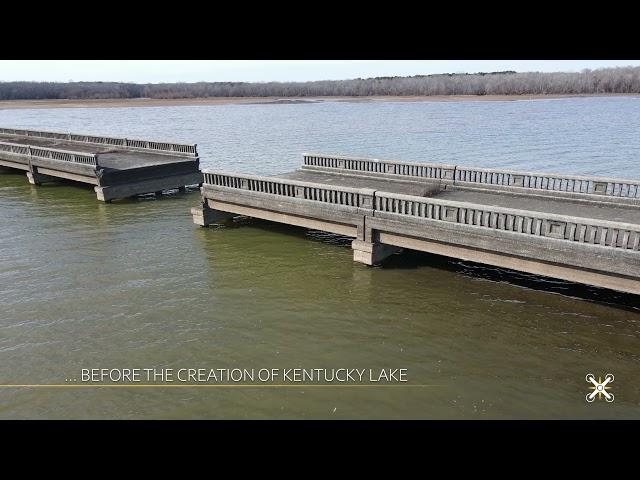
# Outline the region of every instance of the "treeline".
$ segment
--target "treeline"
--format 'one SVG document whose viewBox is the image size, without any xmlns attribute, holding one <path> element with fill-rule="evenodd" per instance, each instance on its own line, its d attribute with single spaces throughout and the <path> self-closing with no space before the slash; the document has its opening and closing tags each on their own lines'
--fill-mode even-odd
<svg viewBox="0 0 640 480">
<path fill-rule="evenodd" d="M 105 82 L 0 82 L 0 100 L 65 99 L 123 99 L 146 98 L 165 99 L 223 97 L 268 97 L 366 96 L 494 95 L 561 94 L 595 94 L 640 93 L 640 67 L 620 67 L 583 71 L 578 73 L 502 72 L 463 74 L 418 75 L 409 77 L 383 77 L 330 81 L 249 83 L 245 82 L 215 82 L 143 84 Z"/>
</svg>

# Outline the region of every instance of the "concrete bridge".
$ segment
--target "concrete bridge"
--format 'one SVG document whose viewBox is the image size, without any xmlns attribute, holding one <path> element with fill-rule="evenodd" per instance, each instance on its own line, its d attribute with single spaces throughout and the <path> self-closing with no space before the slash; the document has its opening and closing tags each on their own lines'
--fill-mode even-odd
<svg viewBox="0 0 640 480">
<path fill-rule="evenodd" d="M 224 221 L 236 216 L 248 216 L 353 237 L 354 260 L 373 266 L 401 249 L 411 249 L 640 295 L 640 181 L 465 167 L 455 165 L 410 163 L 364 158 L 305 154 L 303 166 L 296 171 L 276 176 L 260 176 L 204 169 L 201 206 L 192 209 L 194 223 L 203 226 Z"/>
<path fill-rule="evenodd" d="M 0 167 L 25 171 L 30 183 L 36 184 L 63 179 L 76 181 L 93 185 L 98 199 L 105 202 L 146 193 L 160 193 L 164 190 L 179 188 L 183 190 L 186 185 L 198 185 L 202 182 L 196 145 L 182 144 L 135 139 L 20 129 L 0 128 Z"/>
</svg>

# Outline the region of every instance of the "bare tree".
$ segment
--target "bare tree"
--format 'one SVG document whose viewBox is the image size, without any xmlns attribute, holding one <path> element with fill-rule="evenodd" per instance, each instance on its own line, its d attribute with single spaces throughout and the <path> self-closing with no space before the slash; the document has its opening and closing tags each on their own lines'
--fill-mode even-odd
<svg viewBox="0 0 640 480">
<path fill-rule="evenodd" d="M 420 75 L 409 77 L 382 77 L 333 81 L 325 80 L 306 82 L 214 82 L 141 84 L 106 82 L 0 82 L 0 100 L 57 99 L 111 99 L 144 98 L 170 99 L 177 98 L 240 97 L 260 97 L 275 96 L 279 97 L 338 96 L 375 96 L 490 95 L 564 94 L 593 94 L 640 93 L 640 67 L 620 67 L 607 69 L 587 70 L 574 73 L 560 72 L 552 73 L 530 72 L 517 73 L 512 71 L 487 73 Z"/>
</svg>

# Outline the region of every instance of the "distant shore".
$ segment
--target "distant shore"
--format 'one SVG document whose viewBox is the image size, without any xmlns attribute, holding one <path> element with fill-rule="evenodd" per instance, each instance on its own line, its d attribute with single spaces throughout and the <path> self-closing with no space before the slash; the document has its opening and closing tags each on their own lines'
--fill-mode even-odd
<svg viewBox="0 0 640 480">
<path fill-rule="evenodd" d="M 188 106 L 242 104 L 299 104 L 333 102 L 365 103 L 370 102 L 449 102 L 472 101 L 519 101 L 549 99 L 591 97 L 640 97 L 638 94 L 582 94 L 578 95 L 459 95 L 437 96 L 374 96 L 360 97 L 338 96 L 316 97 L 221 97 L 178 99 L 152 99 L 148 98 L 126 99 L 82 99 L 78 100 L 62 99 L 40 100 L 8 100 L 0 101 L 0 110 L 15 109 L 72 108 L 160 107 L 165 106 Z"/>
</svg>

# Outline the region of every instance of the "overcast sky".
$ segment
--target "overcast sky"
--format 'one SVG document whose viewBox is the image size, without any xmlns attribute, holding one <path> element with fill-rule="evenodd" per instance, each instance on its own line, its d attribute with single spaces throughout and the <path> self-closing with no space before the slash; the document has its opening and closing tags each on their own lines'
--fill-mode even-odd
<svg viewBox="0 0 640 480">
<path fill-rule="evenodd" d="M 301 81 L 383 76 L 404 76 L 420 74 L 449 73 L 468 73 L 510 70 L 521 71 L 578 71 L 587 68 L 640 65 L 640 60 L 354 60 L 142 60 L 0 60 L 0 81 L 113 81 L 143 83 L 217 81 L 247 81 L 254 82 L 277 81 Z"/>
</svg>

